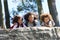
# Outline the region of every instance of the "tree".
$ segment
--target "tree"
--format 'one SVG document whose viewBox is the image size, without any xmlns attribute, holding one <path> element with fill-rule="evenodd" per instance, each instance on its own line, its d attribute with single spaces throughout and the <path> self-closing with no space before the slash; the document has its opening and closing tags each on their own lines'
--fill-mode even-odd
<svg viewBox="0 0 60 40">
<path fill-rule="evenodd" d="M 3 19 L 2 8 L 1 0 L 0 1 L 0 26 L 3 26 Z"/>
<path fill-rule="evenodd" d="M 4 4 L 5 12 L 6 24 L 7 28 L 11 27 L 10 26 L 10 17 L 8 9 L 8 5 L 7 0 L 4 0 Z"/>
<path fill-rule="evenodd" d="M 41 14 L 43 9 L 42 8 L 42 1 L 40 0 L 36 0 L 38 8 L 39 18 L 40 20 L 40 14 Z M 41 21 L 40 22 L 41 24 Z"/>
<path fill-rule="evenodd" d="M 58 15 L 56 8 L 55 0 L 48 0 L 48 5 L 50 13 L 52 16 L 55 23 L 55 26 L 59 26 Z"/>
<path fill-rule="evenodd" d="M 38 10 L 39 16 L 42 12 L 42 4 L 41 0 L 36 0 L 38 8 Z"/>
</svg>

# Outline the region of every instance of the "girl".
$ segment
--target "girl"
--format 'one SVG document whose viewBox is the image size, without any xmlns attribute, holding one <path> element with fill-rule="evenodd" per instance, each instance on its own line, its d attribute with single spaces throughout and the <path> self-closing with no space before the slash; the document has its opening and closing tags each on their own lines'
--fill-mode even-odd
<svg viewBox="0 0 60 40">
<path fill-rule="evenodd" d="M 13 19 L 13 26 L 10 28 L 13 29 L 21 27 L 26 27 L 23 22 L 23 19 L 19 16 L 15 16 Z"/>
<path fill-rule="evenodd" d="M 54 21 L 53 20 L 51 15 L 49 14 L 42 14 L 41 13 L 40 18 L 42 22 L 41 26 L 42 24 L 42 26 L 51 27 L 55 25 Z"/>
<path fill-rule="evenodd" d="M 36 19 L 37 17 L 32 13 L 30 12 L 28 13 L 24 16 L 25 22 L 26 20 L 25 25 L 28 27 L 40 26 L 40 25 Z"/>
</svg>

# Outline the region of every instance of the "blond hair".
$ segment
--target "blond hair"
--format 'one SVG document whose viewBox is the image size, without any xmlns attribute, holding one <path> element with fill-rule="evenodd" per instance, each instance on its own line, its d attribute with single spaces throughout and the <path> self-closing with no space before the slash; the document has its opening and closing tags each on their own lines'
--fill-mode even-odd
<svg viewBox="0 0 60 40">
<path fill-rule="evenodd" d="M 50 21 L 53 21 L 53 19 L 51 15 L 51 14 L 46 13 L 45 15 L 44 13 L 40 15 L 40 20 L 43 21 L 44 21 L 44 18 L 47 17 L 48 17 Z"/>
</svg>

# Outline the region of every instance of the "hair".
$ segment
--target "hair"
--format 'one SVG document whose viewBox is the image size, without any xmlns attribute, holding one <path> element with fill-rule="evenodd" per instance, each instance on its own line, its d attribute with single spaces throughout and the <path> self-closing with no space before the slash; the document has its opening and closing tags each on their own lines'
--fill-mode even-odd
<svg viewBox="0 0 60 40">
<path fill-rule="evenodd" d="M 24 14 L 24 18 L 26 21 L 30 21 L 28 19 L 30 15 L 34 15 L 34 20 L 37 19 L 35 15 L 33 13 L 29 12 L 25 15 Z"/>
<path fill-rule="evenodd" d="M 15 15 L 17 16 L 14 16 L 13 20 L 13 24 L 16 23 L 18 23 L 18 20 L 22 17 Z M 22 18 L 22 20 L 23 20 L 23 19 Z"/>
<path fill-rule="evenodd" d="M 19 27 L 19 25 L 18 21 L 21 17 L 17 15 L 15 16 L 14 16 L 13 20 L 13 24 L 16 23 L 17 23 L 18 26 L 16 27 Z M 21 25 L 23 28 L 23 23 Z M 23 20 L 23 19 L 22 18 L 22 20 Z"/>
<path fill-rule="evenodd" d="M 27 27 L 29 20 L 28 19 L 30 15 L 34 15 L 34 20 L 36 19 L 37 19 L 33 13 L 29 12 L 25 15 L 24 14 L 24 18 L 26 22 L 25 26 L 26 25 Z M 33 21 L 33 25 L 35 26 L 36 25 L 35 21 Z"/>
<path fill-rule="evenodd" d="M 51 15 L 46 13 L 47 14 L 41 14 L 40 17 L 41 21 L 45 22 L 44 21 L 44 18 L 48 17 L 50 21 L 54 21 L 53 20 Z"/>
</svg>

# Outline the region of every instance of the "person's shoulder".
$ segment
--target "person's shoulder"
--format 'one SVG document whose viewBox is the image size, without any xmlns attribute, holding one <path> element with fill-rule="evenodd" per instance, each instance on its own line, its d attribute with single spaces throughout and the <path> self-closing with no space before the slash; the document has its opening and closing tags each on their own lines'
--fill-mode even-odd
<svg viewBox="0 0 60 40">
<path fill-rule="evenodd" d="M 36 26 L 40 26 L 40 22 L 37 20 L 35 20 Z"/>
<path fill-rule="evenodd" d="M 55 23 L 54 21 L 53 21 L 49 21 L 49 24 L 52 24 L 54 27 Z"/>
<path fill-rule="evenodd" d="M 12 24 L 15 25 L 17 25 L 17 23 Z"/>
<path fill-rule="evenodd" d="M 37 23 L 39 21 L 37 20 L 33 20 Z"/>
<path fill-rule="evenodd" d="M 16 23 L 12 24 L 13 25 L 9 28 L 11 29 L 15 29 L 13 28 L 17 27 L 17 23 Z"/>
<path fill-rule="evenodd" d="M 16 27 L 19 25 L 16 23 L 14 23 L 13 26 Z"/>
<path fill-rule="evenodd" d="M 54 23 L 54 21 L 49 21 L 49 23 Z"/>
</svg>

